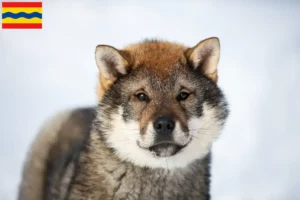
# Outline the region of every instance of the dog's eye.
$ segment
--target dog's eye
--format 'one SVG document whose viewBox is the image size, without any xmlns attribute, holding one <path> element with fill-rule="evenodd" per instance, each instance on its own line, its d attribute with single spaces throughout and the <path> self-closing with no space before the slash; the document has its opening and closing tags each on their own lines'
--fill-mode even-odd
<svg viewBox="0 0 300 200">
<path fill-rule="evenodd" d="M 138 100 L 141 101 L 149 101 L 149 97 L 144 93 L 138 93 L 135 95 Z"/>
<path fill-rule="evenodd" d="M 186 100 L 189 96 L 190 94 L 186 92 L 182 92 L 177 96 L 176 100 L 177 98 L 177 101 L 182 101 Z"/>
</svg>

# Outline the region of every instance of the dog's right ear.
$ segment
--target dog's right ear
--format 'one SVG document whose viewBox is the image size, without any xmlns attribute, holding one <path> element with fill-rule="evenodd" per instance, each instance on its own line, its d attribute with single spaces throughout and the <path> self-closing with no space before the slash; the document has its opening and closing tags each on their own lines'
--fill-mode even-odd
<svg viewBox="0 0 300 200">
<path fill-rule="evenodd" d="M 216 83 L 218 78 L 217 70 L 220 54 L 220 43 L 218 38 L 214 37 L 203 40 L 194 47 L 188 49 L 186 53 L 189 61 L 192 65 L 195 70 L 199 70 L 206 76 L 214 82 Z"/>
<path fill-rule="evenodd" d="M 111 46 L 105 45 L 98 45 L 96 48 L 95 55 L 96 63 L 100 73 L 99 74 L 99 82 L 97 91 L 99 100 L 100 100 L 105 93 L 111 86 L 119 77 L 127 74 L 129 64 L 122 54 L 123 53 L 124 55 L 124 52 L 122 52 Z"/>
</svg>

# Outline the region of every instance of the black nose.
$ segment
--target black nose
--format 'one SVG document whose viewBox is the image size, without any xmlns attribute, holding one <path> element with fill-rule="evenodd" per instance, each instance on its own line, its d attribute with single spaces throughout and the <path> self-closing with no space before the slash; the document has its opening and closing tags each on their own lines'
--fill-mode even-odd
<svg viewBox="0 0 300 200">
<path fill-rule="evenodd" d="M 171 131 L 173 131 L 175 127 L 175 123 L 172 118 L 167 116 L 162 116 L 164 117 L 159 117 L 154 123 L 153 125 L 156 132 L 158 133 L 165 134 L 169 134 L 173 132 Z"/>
</svg>

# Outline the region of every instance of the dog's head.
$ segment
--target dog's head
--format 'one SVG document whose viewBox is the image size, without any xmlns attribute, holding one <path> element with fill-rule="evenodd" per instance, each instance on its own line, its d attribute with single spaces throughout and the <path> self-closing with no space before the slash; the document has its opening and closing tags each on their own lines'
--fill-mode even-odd
<svg viewBox="0 0 300 200">
<path fill-rule="evenodd" d="M 139 166 L 171 168 L 183 167 L 195 160 L 202 158 L 208 154 L 212 143 L 218 136 L 228 114 L 226 101 L 222 93 L 216 84 L 217 80 L 217 67 L 219 59 L 220 49 L 219 40 L 215 38 L 209 38 L 199 43 L 192 49 L 179 44 L 162 41 L 147 41 L 129 46 L 121 50 L 105 45 L 99 45 L 96 49 L 96 62 L 100 71 L 98 93 L 100 100 L 98 112 L 99 128 L 105 137 L 107 143 L 121 159 L 129 161 Z"/>
</svg>

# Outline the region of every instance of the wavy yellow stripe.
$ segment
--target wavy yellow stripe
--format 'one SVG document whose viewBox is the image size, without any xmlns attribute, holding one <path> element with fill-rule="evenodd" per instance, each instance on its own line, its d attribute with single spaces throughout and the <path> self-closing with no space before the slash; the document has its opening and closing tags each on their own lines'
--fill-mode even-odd
<svg viewBox="0 0 300 200">
<path fill-rule="evenodd" d="M 42 8 L 36 8 L 32 7 L 34 8 L 30 7 L 26 8 L 27 7 L 23 8 L 18 7 L 14 8 L 4 7 L 6 8 L 2 8 L 2 13 L 9 12 L 16 13 L 23 12 L 28 13 L 37 12 L 42 13 Z"/>
<path fill-rule="evenodd" d="M 42 23 L 42 19 L 36 18 L 36 17 L 31 19 L 27 19 L 22 17 L 22 18 L 15 19 L 11 18 L 8 18 L 2 19 L 2 23 Z"/>
</svg>

